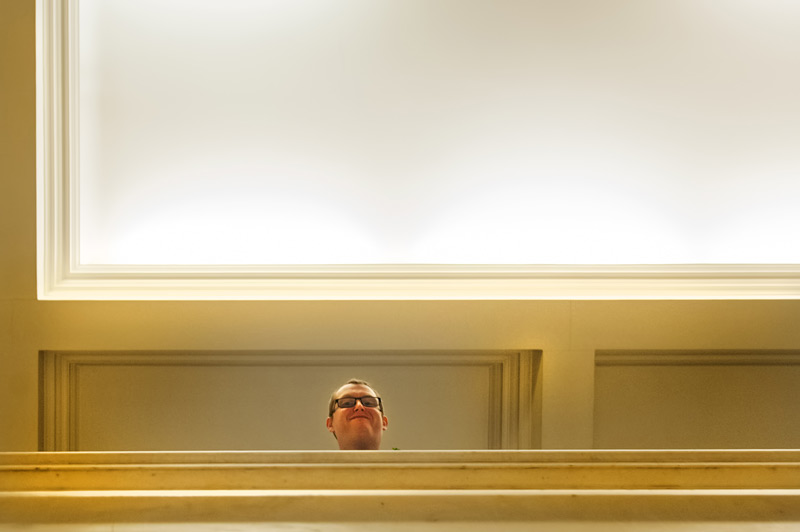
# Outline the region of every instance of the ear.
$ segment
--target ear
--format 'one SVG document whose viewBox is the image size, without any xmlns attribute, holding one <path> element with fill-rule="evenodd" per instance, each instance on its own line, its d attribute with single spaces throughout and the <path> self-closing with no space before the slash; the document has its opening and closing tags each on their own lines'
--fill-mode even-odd
<svg viewBox="0 0 800 532">
<path fill-rule="evenodd" d="M 332 418 L 330 417 L 329 416 L 326 420 L 326 425 L 329 431 L 329 432 L 334 433 L 334 430 L 332 424 Z"/>
<path fill-rule="evenodd" d="M 388 425 L 388 418 L 385 416 L 383 416 L 382 419 L 382 430 L 386 430 Z"/>
</svg>

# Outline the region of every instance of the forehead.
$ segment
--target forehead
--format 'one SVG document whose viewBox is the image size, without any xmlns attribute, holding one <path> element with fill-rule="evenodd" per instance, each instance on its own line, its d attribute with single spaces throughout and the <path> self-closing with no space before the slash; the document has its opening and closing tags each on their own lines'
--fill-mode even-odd
<svg viewBox="0 0 800 532">
<path fill-rule="evenodd" d="M 370 387 L 358 384 L 346 384 L 338 389 L 335 395 L 335 398 L 350 397 L 359 397 L 368 395 L 373 396 L 378 395 Z"/>
</svg>

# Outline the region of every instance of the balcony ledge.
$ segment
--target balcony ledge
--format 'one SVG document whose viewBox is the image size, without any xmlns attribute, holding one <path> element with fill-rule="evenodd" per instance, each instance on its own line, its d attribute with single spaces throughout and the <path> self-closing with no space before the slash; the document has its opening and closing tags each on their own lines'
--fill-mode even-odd
<svg viewBox="0 0 800 532">
<path fill-rule="evenodd" d="M 281 522 L 285 523 L 404 522 L 466 522 L 619 521 L 800 523 L 800 451 L 782 450 L 721 451 L 378 451 L 374 452 L 278 451 L 76 453 L 0 453 L 0 523 L 126 523 Z"/>
</svg>

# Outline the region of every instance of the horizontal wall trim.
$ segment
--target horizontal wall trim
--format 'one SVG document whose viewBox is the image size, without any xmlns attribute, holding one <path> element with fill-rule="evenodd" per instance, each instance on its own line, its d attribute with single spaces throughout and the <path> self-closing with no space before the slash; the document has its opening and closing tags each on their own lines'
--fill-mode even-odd
<svg viewBox="0 0 800 532">
<path fill-rule="evenodd" d="M 340 453 L 336 451 L 319 451 L 315 453 L 299 452 L 199 453 L 108 453 L 97 463 L 79 453 L 67 453 L 61 458 L 44 463 L 28 456 L 0 460 L 0 491 L 141 489 L 146 490 L 171 489 L 285 489 L 289 490 L 312 489 L 362 490 L 401 489 L 658 489 L 723 489 L 733 487 L 755 489 L 800 489 L 799 451 L 768 451 L 763 455 L 753 451 L 714 454 L 711 450 L 694 457 L 692 451 L 627 455 L 619 451 L 606 456 L 602 452 L 586 451 L 574 454 L 543 451 L 431 451 L 424 452 L 388 451 L 367 452 L 362 460 L 360 453 Z"/>
<path fill-rule="evenodd" d="M 311 351 L 307 350 L 255 351 L 125 351 L 104 350 L 100 351 L 62 351 L 45 353 L 71 365 L 157 366 L 161 365 L 180 366 L 311 366 L 388 365 L 479 365 L 507 363 L 511 357 L 532 351 L 514 350 L 429 350 L 337 350 Z"/>
<path fill-rule="evenodd" d="M 104 452 L 0 452 L 0 466 L 25 466 L 120 465 L 235 464 L 325 464 L 420 463 L 441 464 L 464 463 L 513 463 L 598 464 L 660 464 L 664 466 L 671 464 L 796 463 L 800 468 L 800 450 L 794 449 L 668 449 L 604 450 L 562 449 L 558 450 L 415 450 L 346 452 L 322 450 L 318 451 L 175 451 L 145 452 L 140 451 Z"/>
<path fill-rule="evenodd" d="M 316 530 L 334 531 L 363 525 L 373 530 L 420 530 L 462 530 L 465 526 L 452 523 L 477 522 L 486 527 L 505 530 L 530 530 L 531 523 L 541 523 L 553 530 L 554 521 L 575 522 L 631 522 L 646 525 L 659 522 L 752 523 L 783 531 L 795 530 L 800 517 L 800 490 L 743 489 L 713 490 L 690 489 L 620 490 L 389 490 L 108 490 L 20 492 L 0 493 L 0 523 L 109 523 L 203 523 L 194 526 L 202 531 L 209 522 L 218 527 L 237 522 L 236 530 L 252 525 L 263 531 L 265 523 L 273 522 L 291 531 L 293 523 L 308 528 L 313 522 Z"/>
<path fill-rule="evenodd" d="M 800 299 L 800 265 L 767 265 L 743 267 L 734 265 L 594 266 L 590 265 L 536 266 L 423 265 L 325 266 L 314 267 L 268 267 L 208 266 L 184 267 L 148 266 L 124 268 L 111 267 L 49 268 L 50 274 L 40 276 L 39 298 L 58 300 L 384 300 L 569 299 Z"/>
<path fill-rule="evenodd" d="M 618 351 L 601 350 L 596 353 L 596 366 L 698 366 L 702 365 L 717 366 L 761 366 L 800 365 L 800 351 L 788 350 L 707 351 L 671 351 L 644 350 L 630 351 L 626 350 Z"/>
</svg>

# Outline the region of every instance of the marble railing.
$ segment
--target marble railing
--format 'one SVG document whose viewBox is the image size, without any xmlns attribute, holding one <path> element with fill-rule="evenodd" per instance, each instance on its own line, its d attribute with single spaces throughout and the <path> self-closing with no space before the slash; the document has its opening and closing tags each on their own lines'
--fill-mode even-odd
<svg viewBox="0 0 800 532">
<path fill-rule="evenodd" d="M 668 521 L 779 523 L 800 525 L 800 450 L 748 450 L 744 451 L 504 451 L 254 452 L 0 453 L 0 523 L 277 522 L 401 522 Z"/>
</svg>

